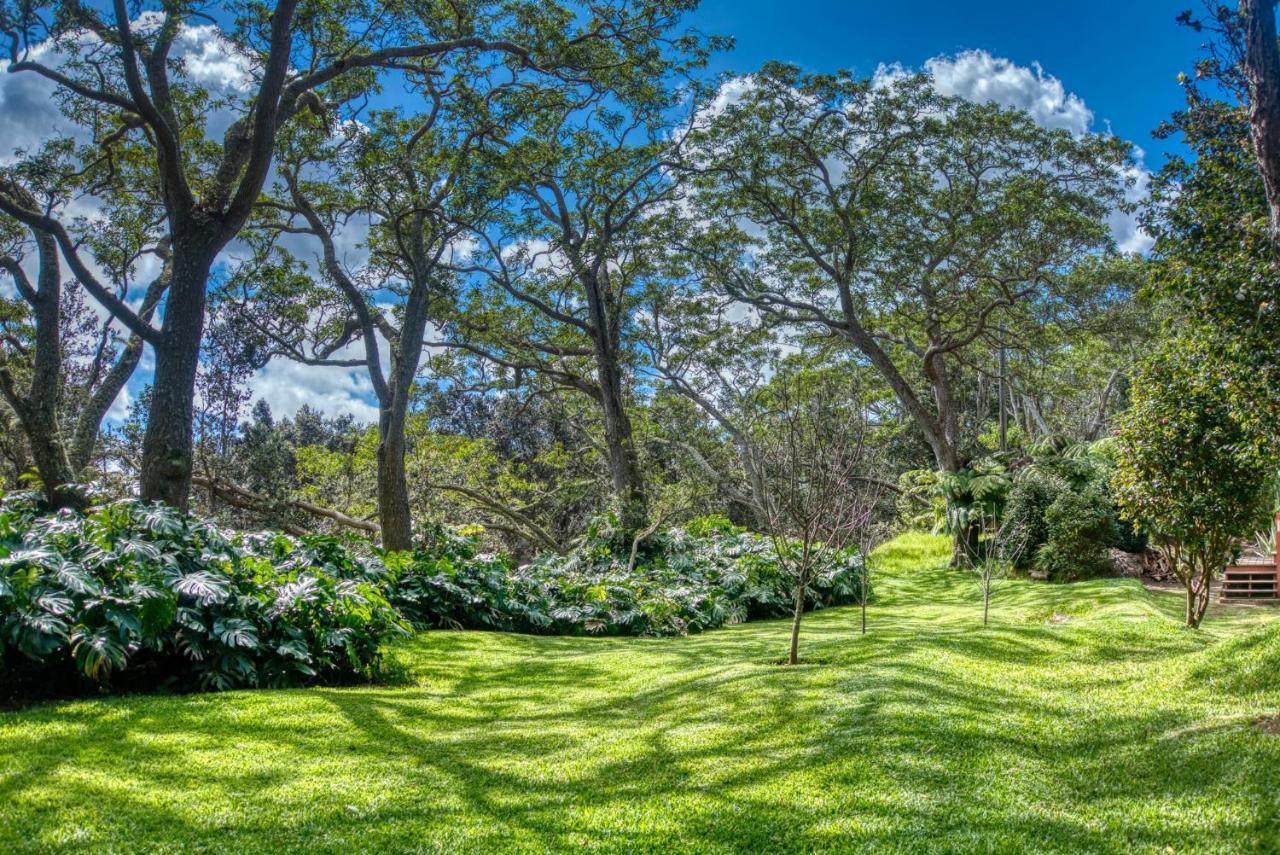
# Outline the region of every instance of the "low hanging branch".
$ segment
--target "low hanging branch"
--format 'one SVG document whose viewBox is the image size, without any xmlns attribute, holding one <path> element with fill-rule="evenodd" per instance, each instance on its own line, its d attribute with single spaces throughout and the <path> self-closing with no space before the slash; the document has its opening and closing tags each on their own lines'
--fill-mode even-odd
<svg viewBox="0 0 1280 855">
<path fill-rule="evenodd" d="M 427 486 L 434 490 L 454 492 L 471 500 L 481 507 L 508 520 L 516 526 L 516 530 L 520 535 L 529 537 L 542 546 L 556 553 L 563 553 L 563 546 L 545 529 L 523 513 L 477 491 L 457 485 L 445 483 L 434 483 Z"/>
<path fill-rule="evenodd" d="M 209 490 L 220 499 L 235 507 L 257 513 L 266 513 L 279 504 L 266 497 L 216 478 L 193 474 L 193 484 Z M 345 527 L 377 535 L 380 530 L 376 522 L 358 518 L 302 500 L 288 500 L 282 504 L 311 515 L 327 519 Z M 297 526 L 286 525 L 285 530 L 294 535 L 304 535 L 310 532 Z"/>
</svg>

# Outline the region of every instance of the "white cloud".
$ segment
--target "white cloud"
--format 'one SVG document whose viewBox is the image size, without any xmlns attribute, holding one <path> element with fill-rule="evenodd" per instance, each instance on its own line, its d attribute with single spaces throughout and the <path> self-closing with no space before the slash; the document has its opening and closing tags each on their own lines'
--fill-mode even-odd
<svg viewBox="0 0 1280 855">
<path fill-rule="evenodd" d="M 54 100 L 55 84 L 32 72 L 10 73 L 10 60 L 0 60 L 0 128 L 4 128 L 3 141 L 0 145 L 0 164 L 14 162 L 18 150 L 33 151 L 51 138 L 71 132 L 73 126 L 63 118 Z M 57 65 L 61 60 L 49 44 L 35 46 L 28 59 Z"/>
<path fill-rule="evenodd" d="M 306 365 L 281 358 L 274 358 L 251 378 L 249 387 L 255 401 L 260 398 L 265 399 L 276 416 L 292 416 L 304 404 L 331 416 L 350 414 L 360 423 L 376 422 L 378 411 L 373 401 L 373 390 L 366 371 L 360 368 L 320 367 Z"/>
<path fill-rule="evenodd" d="M 960 97 L 973 102 L 993 102 L 1003 107 L 1024 110 L 1044 127 L 1065 129 L 1077 135 L 1088 132 L 1093 121 L 1093 114 L 1080 97 L 1067 91 L 1061 81 L 1051 75 L 1047 75 L 1037 62 L 1028 68 L 980 50 L 970 50 L 951 56 L 938 56 L 925 61 L 923 69 L 941 94 Z M 878 67 L 873 77 L 880 83 L 909 73 L 902 65 L 896 63 Z"/>
<path fill-rule="evenodd" d="M 122 422 L 127 419 L 132 398 L 127 387 L 122 388 L 105 415 L 104 421 L 107 423 L 117 423 Z"/>
<path fill-rule="evenodd" d="M 925 61 L 923 69 L 940 93 L 979 103 L 991 102 L 1006 108 L 1024 110 L 1042 127 L 1065 130 L 1077 136 L 1093 131 L 1094 115 L 1081 97 L 1068 91 L 1059 79 L 1049 74 L 1037 63 L 1024 67 L 981 50 L 970 50 L 951 56 L 938 56 Z M 1135 214 L 1116 210 L 1108 219 L 1116 244 L 1122 251 L 1144 253 L 1150 249 L 1153 239 L 1140 228 Z M 1144 201 L 1149 191 L 1150 173 L 1145 164 L 1143 150 L 1134 146 L 1132 162 L 1118 178 L 1128 183 L 1125 192 L 1126 201 L 1133 203 Z M 896 63 L 878 66 L 873 78 L 877 85 L 884 85 L 909 73 L 909 69 Z"/>
</svg>

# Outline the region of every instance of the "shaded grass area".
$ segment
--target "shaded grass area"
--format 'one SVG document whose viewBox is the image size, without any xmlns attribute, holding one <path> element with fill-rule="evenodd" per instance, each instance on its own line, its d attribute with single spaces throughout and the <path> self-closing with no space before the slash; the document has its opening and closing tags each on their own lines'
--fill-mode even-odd
<svg viewBox="0 0 1280 855">
<path fill-rule="evenodd" d="M 1280 611 L 1212 609 L 1204 631 L 1183 631 L 1178 597 L 1148 592 L 1133 580 L 1101 580 L 1066 586 L 1008 580 L 996 590 L 991 627 L 983 629 L 976 579 L 945 568 L 945 542 L 911 534 L 879 551 L 869 635 L 859 636 L 857 608 L 833 609 L 806 617 L 799 668 L 771 665 L 786 650 L 787 622 L 752 623 L 682 639 L 569 639 L 472 632 L 425 632 L 395 649 L 413 678 L 406 686 L 126 698 L 58 704 L 0 716 L 0 851 L 560 851 L 574 847 L 598 851 L 1280 851 L 1280 739 L 1254 724 L 1280 709 Z"/>
</svg>

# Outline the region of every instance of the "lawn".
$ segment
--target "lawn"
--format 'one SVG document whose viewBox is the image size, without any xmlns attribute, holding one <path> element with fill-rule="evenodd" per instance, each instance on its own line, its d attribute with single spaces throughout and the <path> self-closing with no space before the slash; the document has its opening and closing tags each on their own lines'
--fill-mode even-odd
<svg viewBox="0 0 1280 855">
<path fill-rule="evenodd" d="M 0 715 L 0 851 L 559 851 L 578 847 L 602 851 L 1280 851 L 1280 740 L 1256 724 L 1280 710 L 1280 610 L 1216 606 L 1200 633 L 1179 628 L 1180 599 L 1121 579 L 1058 586 L 1010 580 L 996 590 L 991 627 L 982 628 L 976 580 L 945 568 L 945 544 L 938 538 L 906 535 L 880 551 L 869 635 L 860 637 L 857 609 L 832 609 L 806 618 L 800 668 L 771 665 L 786 652 L 785 622 L 755 623 L 680 639 L 566 639 L 468 632 L 424 632 L 393 650 L 413 676 L 406 685 L 113 699 L 51 705 Z"/>
</svg>

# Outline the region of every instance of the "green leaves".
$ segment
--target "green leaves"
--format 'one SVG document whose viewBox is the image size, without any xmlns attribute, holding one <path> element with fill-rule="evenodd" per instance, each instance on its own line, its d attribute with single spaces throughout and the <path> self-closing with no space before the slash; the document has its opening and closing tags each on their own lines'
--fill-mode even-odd
<svg viewBox="0 0 1280 855">
<path fill-rule="evenodd" d="M 505 560 L 479 554 L 465 539 L 442 539 L 435 550 L 387 556 L 396 569 L 387 586 L 388 596 L 417 625 L 488 628 L 542 634 L 683 635 L 749 619 L 787 615 L 792 607 L 794 579 L 780 563 L 769 540 L 734 527 L 721 517 L 712 517 L 650 536 L 640 551 L 634 570 L 627 572 L 630 546 L 619 542 L 609 525 L 598 524 L 585 542 L 567 555 L 545 555 L 522 568 L 512 569 Z M 862 557 L 848 550 L 817 571 L 808 591 L 811 608 L 859 602 L 863 594 Z"/>
<path fill-rule="evenodd" d="M 1168 340 L 1144 362 L 1135 380 L 1131 408 L 1122 416 L 1114 447 L 1118 461 L 1111 481 L 1123 515 L 1151 536 L 1152 542 L 1164 550 L 1177 576 L 1207 588 L 1207 584 L 1230 558 L 1237 539 L 1251 534 L 1258 519 L 1272 509 L 1276 462 L 1269 430 L 1258 430 L 1249 415 L 1257 402 L 1237 393 L 1236 375 L 1243 366 L 1224 358 L 1209 338 L 1187 331 L 1180 337 Z M 1188 622 L 1195 626 L 1199 620 L 1189 605 Z"/>
<path fill-rule="evenodd" d="M 216 574 L 205 571 L 198 571 L 177 577 L 172 584 L 173 589 L 180 594 L 195 599 L 198 604 L 204 606 L 224 602 L 227 598 L 229 589 L 226 580 Z"/>
<path fill-rule="evenodd" d="M 246 620 L 236 618 L 215 620 L 213 627 L 213 632 L 226 646 L 253 649 L 258 647 L 259 641 L 254 624 Z"/>
<path fill-rule="evenodd" d="M 0 563 L 0 684 L 8 691 L 38 693 L 45 684 L 63 682 L 72 669 L 88 681 L 128 680 L 130 685 L 170 682 L 177 686 L 221 689 L 262 685 L 284 686 L 316 681 L 345 681 L 372 676 L 379 665 L 381 642 L 387 635 L 402 631 L 402 622 L 370 579 L 381 577 L 381 569 L 352 555 L 335 540 L 318 538 L 306 544 L 285 536 L 231 536 L 204 521 L 134 502 L 120 502 L 79 514 L 41 516 L 19 496 L 0 501 L 0 528 L 18 545 Z M 10 648 L 27 658 L 29 665 L 5 654 Z"/>
</svg>

